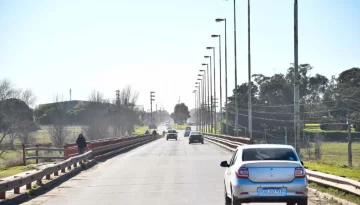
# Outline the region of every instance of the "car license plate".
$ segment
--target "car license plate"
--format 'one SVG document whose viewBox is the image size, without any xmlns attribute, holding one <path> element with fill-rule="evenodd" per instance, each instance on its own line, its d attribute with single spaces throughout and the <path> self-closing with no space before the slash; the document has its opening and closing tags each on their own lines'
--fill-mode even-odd
<svg viewBox="0 0 360 205">
<path fill-rule="evenodd" d="M 273 195 L 274 193 L 274 195 L 281 194 L 282 192 L 281 188 L 263 188 L 263 194 Z"/>
</svg>

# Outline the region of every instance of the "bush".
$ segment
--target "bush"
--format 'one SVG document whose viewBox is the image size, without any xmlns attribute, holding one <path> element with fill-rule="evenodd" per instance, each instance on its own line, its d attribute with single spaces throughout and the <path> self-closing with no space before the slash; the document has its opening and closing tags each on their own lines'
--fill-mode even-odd
<svg viewBox="0 0 360 205">
<path fill-rule="evenodd" d="M 348 140 L 348 133 L 346 132 L 324 132 L 322 133 L 324 141 L 329 142 L 347 142 Z M 358 132 L 352 132 L 351 135 L 353 141 L 360 141 L 360 133 Z M 305 132 L 306 134 L 306 136 L 310 137 L 311 140 L 315 139 L 315 137 L 316 133 L 312 132 Z"/>
<path fill-rule="evenodd" d="M 5 160 L 4 163 L 4 167 L 7 168 L 18 166 L 22 166 L 23 165 L 23 161 L 22 156 L 15 156 L 17 157 L 10 158 Z"/>
<path fill-rule="evenodd" d="M 320 124 L 320 129 L 323 130 L 346 130 L 348 129 L 348 125 L 345 123 L 324 123 Z"/>
</svg>

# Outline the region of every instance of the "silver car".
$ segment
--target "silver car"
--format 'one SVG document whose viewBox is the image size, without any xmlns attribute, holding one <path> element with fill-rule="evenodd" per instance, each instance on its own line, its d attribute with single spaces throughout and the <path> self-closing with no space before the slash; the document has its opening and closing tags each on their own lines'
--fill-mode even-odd
<svg viewBox="0 0 360 205">
<path fill-rule="evenodd" d="M 306 171 L 295 150 L 292 146 L 286 145 L 257 144 L 255 145 L 249 145 L 239 146 L 234 153 L 229 163 L 226 161 L 221 162 L 221 167 L 226 167 L 224 178 L 225 198 L 226 203 L 239 205 L 243 203 L 260 202 L 285 202 L 289 205 L 307 205 L 308 201 L 308 183 L 306 175 Z"/>
</svg>

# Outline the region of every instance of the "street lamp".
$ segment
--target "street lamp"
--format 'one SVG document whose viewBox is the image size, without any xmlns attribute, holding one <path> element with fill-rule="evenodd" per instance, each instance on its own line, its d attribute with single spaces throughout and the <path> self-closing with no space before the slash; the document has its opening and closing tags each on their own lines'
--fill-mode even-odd
<svg viewBox="0 0 360 205">
<path fill-rule="evenodd" d="M 214 83 L 214 97 L 213 97 L 215 100 L 216 96 L 216 71 L 215 67 L 216 69 L 215 62 L 215 49 L 216 51 L 215 47 L 207 47 L 208 50 L 211 50 L 212 48 L 213 52 L 213 59 L 214 67 L 213 65 L 214 69 L 213 68 L 214 72 L 214 79 L 213 77 Z M 215 117 L 212 117 L 212 121 L 215 121 L 213 122 L 214 124 L 214 130 L 216 134 L 216 117 L 217 115 L 216 110 L 216 106 L 214 106 L 214 109 Z"/>
<path fill-rule="evenodd" d="M 202 88 L 202 121 L 205 132 L 207 132 L 206 115 L 206 111 L 207 107 L 205 107 L 206 95 L 206 84 L 208 83 L 206 79 L 206 75 L 205 70 L 200 69 L 199 71 L 203 73 L 204 74 L 198 75 L 203 77 L 203 81 L 204 81 Z"/>
<path fill-rule="evenodd" d="M 194 106 L 195 104 L 195 114 L 197 111 L 197 103 L 196 94 L 196 90 L 193 91 L 194 95 L 195 103 Z M 197 113 L 196 116 L 197 118 Z"/>
<path fill-rule="evenodd" d="M 205 97 L 205 101 L 209 102 L 210 98 L 210 92 L 209 85 L 210 87 L 209 82 L 210 82 L 209 79 L 209 68 L 208 64 L 204 63 L 202 63 L 203 66 L 207 66 L 206 74 L 207 88 L 207 101 Z M 207 110 L 206 120 L 207 128 L 208 128 L 207 131 L 208 133 L 210 130 L 210 125 L 208 124 L 209 116 L 210 118 L 209 113 L 211 113 L 210 105 L 208 103 L 206 104 Z"/>
<path fill-rule="evenodd" d="M 209 100 L 210 103 L 210 99 L 214 98 L 213 97 L 212 88 L 212 65 L 211 67 L 212 63 L 211 56 L 204 56 L 205 58 L 209 58 L 210 60 L 210 71 L 208 72 L 210 75 L 210 93 L 208 101 Z M 212 133 L 213 125 L 213 107 L 211 103 L 210 105 L 210 122 L 211 126 L 210 130 Z"/>
<path fill-rule="evenodd" d="M 228 89 L 227 72 L 227 25 L 226 18 L 218 18 L 214 20 L 217 22 L 224 22 L 225 26 L 225 107 L 227 107 L 228 93 Z M 226 135 L 228 135 L 228 112 L 229 111 L 225 110 L 226 111 L 225 115 L 226 121 Z"/>
<path fill-rule="evenodd" d="M 222 77 L 221 60 L 221 35 L 211 35 L 212 38 L 219 38 L 219 71 L 220 81 L 219 79 L 220 87 L 220 134 L 222 134 Z M 215 128 L 215 132 L 216 134 L 216 130 Z M 217 123 L 215 126 L 216 127 Z"/>
<path fill-rule="evenodd" d="M 195 82 L 196 86 L 194 87 L 198 89 L 197 91 L 198 95 L 197 106 L 197 130 L 199 130 L 200 118 L 200 113 L 199 115 L 200 111 L 200 82 Z"/>
<path fill-rule="evenodd" d="M 235 76 L 235 83 L 234 96 L 235 118 L 235 127 L 234 127 L 236 134 L 237 137 L 238 135 L 238 118 L 237 95 L 237 59 L 237 49 L 236 32 L 236 0 L 233 0 L 233 6 L 234 24 L 234 58 Z"/>
<path fill-rule="evenodd" d="M 155 99 L 154 100 L 155 94 L 154 96 L 155 92 L 153 91 L 150 92 L 150 97 L 151 111 L 151 120 L 150 118 L 151 125 L 153 123 L 152 110 L 152 103 Z"/>
<path fill-rule="evenodd" d="M 196 79 L 201 82 L 199 82 L 199 102 L 200 116 L 200 120 L 199 118 L 200 122 L 200 130 L 201 130 L 203 129 L 202 124 L 202 110 L 201 106 L 202 102 L 201 98 L 202 90 L 200 90 L 200 88 L 204 87 L 204 83 L 203 83 L 201 78 Z M 203 76 L 199 74 L 198 74 L 198 76 Z"/>
</svg>

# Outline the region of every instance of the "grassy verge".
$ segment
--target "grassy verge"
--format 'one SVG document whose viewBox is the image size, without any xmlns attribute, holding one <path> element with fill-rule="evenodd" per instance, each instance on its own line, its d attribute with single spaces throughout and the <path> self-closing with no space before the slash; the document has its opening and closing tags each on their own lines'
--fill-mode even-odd
<svg viewBox="0 0 360 205">
<path fill-rule="evenodd" d="M 314 162 L 306 162 L 305 160 L 304 164 L 308 169 L 312 170 L 316 170 L 316 171 L 328 173 L 334 175 L 341 176 L 345 176 L 346 178 L 350 178 L 356 180 L 360 180 L 360 169 L 352 168 L 344 168 L 340 166 L 336 165 L 322 164 Z"/>
<path fill-rule="evenodd" d="M 180 130 L 185 130 L 185 129 L 187 126 L 187 124 L 179 125 L 180 124 L 175 124 L 171 127 L 173 127 L 173 129 Z"/>
<path fill-rule="evenodd" d="M 313 182 L 309 184 L 310 187 L 318 190 L 318 191 L 330 194 L 336 197 L 344 199 L 350 202 L 357 203 L 355 204 L 360 204 L 360 197 L 354 194 L 349 193 L 344 191 L 329 187 L 325 187 Z"/>
<path fill-rule="evenodd" d="M 321 164 L 335 165 L 342 166 L 347 165 L 348 157 L 347 148 L 348 144 L 346 143 L 337 143 L 333 142 L 335 143 L 323 143 L 321 146 L 321 159 L 318 160 L 314 159 L 315 148 L 314 147 L 316 146 L 312 146 L 312 148 L 308 150 L 306 149 L 301 149 L 301 152 L 303 161 L 314 162 Z M 352 145 L 353 167 L 357 169 L 360 169 L 360 143 L 353 143 Z"/>
<path fill-rule="evenodd" d="M 37 169 L 33 166 L 15 166 L 17 167 L 5 168 L 0 169 L 0 178 L 2 178 L 18 174 L 19 173 L 24 172 L 30 170 L 32 170 Z"/>
<path fill-rule="evenodd" d="M 145 134 L 146 130 L 148 130 L 148 126 L 140 126 L 142 127 L 139 126 L 137 127 L 136 127 L 134 132 L 131 134 L 137 135 L 141 135 Z"/>
<path fill-rule="evenodd" d="M 305 124 L 305 129 L 303 129 L 307 132 L 342 132 L 346 133 L 348 131 L 344 130 L 321 130 L 320 128 L 320 124 Z M 352 130 L 350 131 L 355 132 L 355 129 L 353 128 L 350 129 Z"/>
</svg>

